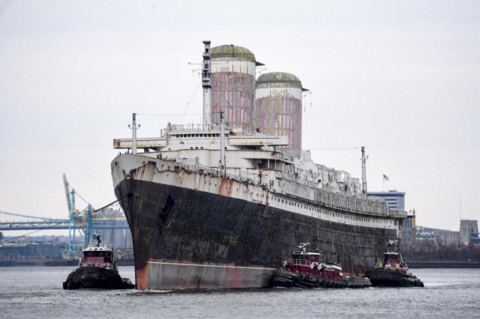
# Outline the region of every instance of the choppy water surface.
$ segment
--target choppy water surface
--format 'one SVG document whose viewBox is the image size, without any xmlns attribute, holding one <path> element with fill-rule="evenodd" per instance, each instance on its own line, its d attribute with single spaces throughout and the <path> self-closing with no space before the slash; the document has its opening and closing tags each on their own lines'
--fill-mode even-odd
<svg viewBox="0 0 480 319">
<path fill-rule="evenodd" d="M 0 318 L 77 318 L 81 317 L 106 318 L 264 318 L 450 318 L 480 318 L 480 269 L 419 269 L 411 271 L 425 282 L 425 288 L 381 288 L 330 290 L 317 289 L 313 290 L 286 289 L 228 290 L 214 290 L 198 292 L 122 291 L 63 291 L 62 284 L 73 267 L 23 267 L 19 268 L 0 268 Z M 133 267 L 120 267 L 122 277 L 134 278 Z"/>
</svg>

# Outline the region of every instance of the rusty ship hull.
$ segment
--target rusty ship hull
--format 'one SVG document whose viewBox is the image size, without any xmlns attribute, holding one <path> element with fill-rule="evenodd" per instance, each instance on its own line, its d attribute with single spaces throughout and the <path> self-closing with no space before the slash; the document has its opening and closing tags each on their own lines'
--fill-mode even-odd
<svg viewBox="0 0 480 319">
<path fill-rule="evenodd" d="M 321 200 L 309 200 L 244 180 L 221 177 L 214 171 L 195 170 L 178 162 L 158 159 L 149 154 L 145 155 L 122 154 L 112 161 L 112 173 L 116 195 L 124 211 L 132 232 L 135 260 L 136 284 L 138 289 L 227 288 L 259 288 L 268 286 L 274 269 L 294 250 L 299 242 L 309 242 L 311 246 L 324 253 L 327 260 L 343 264 L 344 273 L 360 275 L 375 266 L 376 256 L 380 256 L 389 239 L 397 236 L 399 217 L 360 213 L 354 210 L 334 206 L 334 197 L 325 197 Z"/>
</svg>

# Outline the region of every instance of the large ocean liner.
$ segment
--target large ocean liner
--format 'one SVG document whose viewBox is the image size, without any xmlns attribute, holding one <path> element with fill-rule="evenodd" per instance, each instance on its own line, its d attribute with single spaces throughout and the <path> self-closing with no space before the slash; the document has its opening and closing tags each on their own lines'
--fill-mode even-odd
<svg viewBox="0 0 480 319">
<path fill-rule="evenodd" d="M 267 287 L 274 269 L 295 250 L 299 242 L 308 242 L 330 262 L 341 264 L 345 274 L 360 275 L 375 265 L 389 239 L 398 237 L 401 223 L 407 212 L 390 210 L 383 199 L 366 197 L 366 180 L 351 177 L 349 173 L 314 163 L 311 159 L 310 152 L 301 150 L 302 95 L 305 90 L 297 77 L 288 73 L 265 73 L 256 79 L 256 67 L 262 65 L 248 49 L 232 45 L 227 45 L 210 48 L 210 41 L 204 41 L 205 47 L 202 66 L 202 81 L 204 100 L 204 115 L 201 125 L 168 125 L 157 138 L 136 138 L 137 126 L 133 115 L 132 139 L 114 139 L 114 149 L 129 149 L 123 154 L 119 154 L 111 163 L 112 175 L 115 193 L 125 213 L 132 232 L 135 260 L 136 284 L 138 289 L 227 288 Z"/>
</svg>

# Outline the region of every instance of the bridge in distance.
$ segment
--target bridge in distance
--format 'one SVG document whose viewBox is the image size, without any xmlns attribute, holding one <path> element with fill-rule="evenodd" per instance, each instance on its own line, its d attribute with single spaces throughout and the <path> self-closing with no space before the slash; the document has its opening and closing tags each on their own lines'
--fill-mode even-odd
<svg viewBox="0 0 480 319">
<path fill-rule="evenodd" d="M 30 216 L 10 213 L 0 211 L 0 231 L 9 231 L 32 230 L 68 230 L 70 219 L 55 219 L 43 217 Z M 129 229 L 128 223 L 124 217 L 120 218 L 106 217 L 93 217 L 92 220 L 94 229 Z"/>
</svg>

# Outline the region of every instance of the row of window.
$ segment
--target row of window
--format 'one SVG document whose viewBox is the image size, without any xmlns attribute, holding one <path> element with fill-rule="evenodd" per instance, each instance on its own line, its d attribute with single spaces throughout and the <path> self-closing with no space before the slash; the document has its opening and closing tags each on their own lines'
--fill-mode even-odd
<svg viewBox="0 0 480 319">
<path fill-rule="evenodd" d="M 295 202 L 282 199 L 273 197 L 273 200 L 276 200 L 282 203 L 289 205 L 297 206 L 301 208 L 306 208 L 304 209 L 312 210 L 318 212 L 322 212 L 321 209 L 316 207 L 314 207 L 307 205 L 296 203 Z M 337 213 L 329 212 L 323 212 L 334 217 L 346 219 L 356 220 L 357 221 L 369 222 L 371 221 L 367 218 L 363 217 L 357 217 L 346 215 L 342 215 Z M 387 223 L 389 222 L 384 220 L 383 223 Z"/>
<path fill-rule="evenodd" d="M 93 251 L 87 251 L 89 252 L 84 252 L 84 257 L 99 257 L 104 256 L 109 257 L 111 256 L 111 252 Z"/>
<path fill-rule="evenodd" d="M 221 134 L 179 134 L 174 136 L 176 136 L 176 138 L 184 138 L 201 137 L 217 137 Z"/>
</svg>

